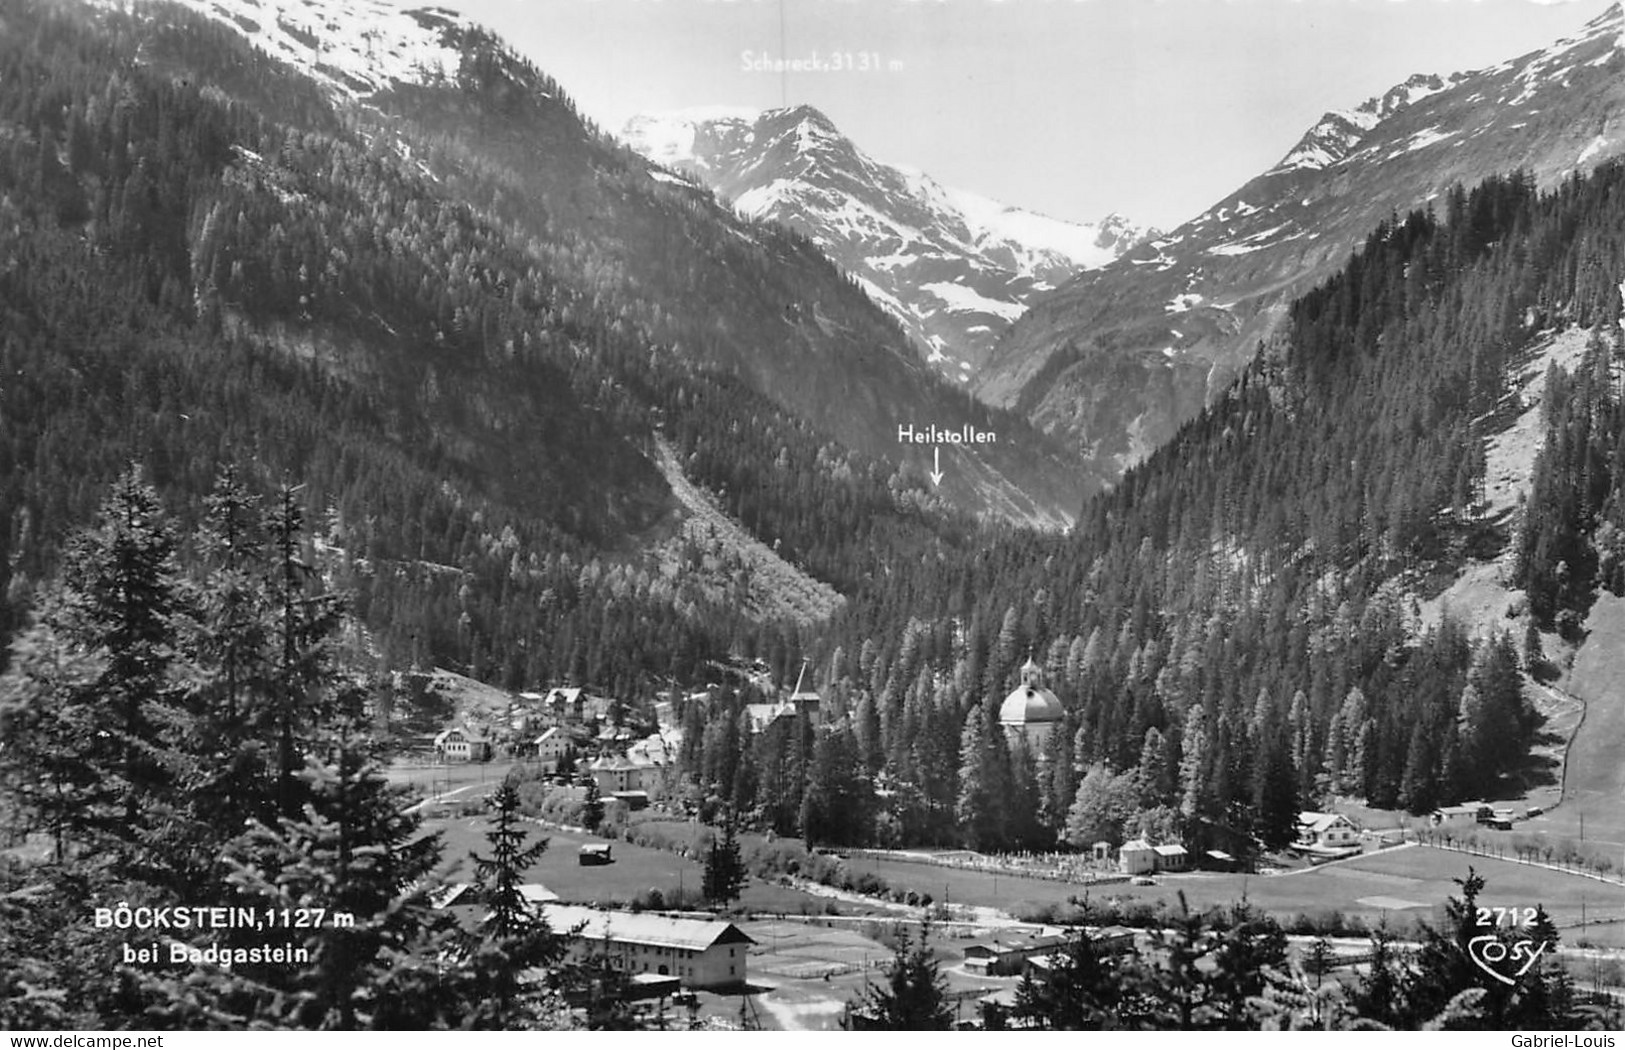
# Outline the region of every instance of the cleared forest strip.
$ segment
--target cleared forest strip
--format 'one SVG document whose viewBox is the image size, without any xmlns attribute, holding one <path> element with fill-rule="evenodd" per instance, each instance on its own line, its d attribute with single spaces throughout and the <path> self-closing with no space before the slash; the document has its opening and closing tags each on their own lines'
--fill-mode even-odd
<svg viewBox="0 0 1625 1050">
<path fill-rule="evenodd" d="M 687 479 L 674 450 L 664 438 L 656 436 L 657 465 L 688 515 L 678 538 L 664 544 L 658 553 L 665 571 L 697 577 L 713 598 L 731 598 L 750 614 L 761 619 L 786 619 L 805 624 L 827 620 L 846 600 L 831 586 L 815 579 L 789 563 L 719 508 L 711 496 Z"/>
</svg>

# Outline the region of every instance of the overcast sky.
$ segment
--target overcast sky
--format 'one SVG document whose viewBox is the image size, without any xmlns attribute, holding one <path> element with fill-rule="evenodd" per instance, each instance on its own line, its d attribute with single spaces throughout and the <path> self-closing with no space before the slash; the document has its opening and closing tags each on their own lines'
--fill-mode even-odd
<svg viewBox="0 0 1625 1050">
<path fill-rule="evenodd" d="M 1417 72 L 1444 73 L 1493 65 L 1569 35 L 1607 8 L 1607 0 L 1539 3 L 1534 0 L 440 0 L 496 30 L 563 84 L 586 114 L 616 133 L 633 114 L 716 104 L 758 108 L 807 102 L 817 106 L 873 157 L 926 170 L 944 183 L 1062 218 L 1090 222 L 1113 210 L 1167 229 L 1191 217 L 1277 160 L 1328 109 L 1350 108 Z M 779 74 L 763 68 L 764 62 L 814 57 L 857 68 Z"/>
</svg>

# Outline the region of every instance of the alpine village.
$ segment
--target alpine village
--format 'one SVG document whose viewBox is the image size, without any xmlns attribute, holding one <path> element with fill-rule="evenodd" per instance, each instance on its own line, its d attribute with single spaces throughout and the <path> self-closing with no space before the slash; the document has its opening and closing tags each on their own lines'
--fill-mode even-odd
<svg viewBox="0 0 1625 1050">
<path fill-rule="evenodd" d="M 0 0 L 0 1029 L 705 1029 L 1608 1029 L 1625 1022 L 1625 174 L 1625 21 L 1617 4 L 1545 48 L 1477 71 L 1417 77 L 1321 120 L 1274 166 L 1170 233 L 1105 219 L 1073 255 L 1020 246 L 925 177 L 881 165 L 812 106 L 593 124 L 551 76 L 462 15 L 368 0 Z"/>
</svg>

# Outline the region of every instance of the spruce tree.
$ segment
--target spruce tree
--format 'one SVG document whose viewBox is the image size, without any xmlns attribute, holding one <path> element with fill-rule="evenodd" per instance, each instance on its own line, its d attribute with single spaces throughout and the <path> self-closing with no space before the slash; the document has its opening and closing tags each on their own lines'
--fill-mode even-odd
<svg viewBox="0 0 1625 1050">
<path fill-rule="evenodd" d="M 882 985 L 868 985 L 859 1003 L 851 1004 L 851 1023 L 854 1028 L 894 1031 L 916 1031 L 949 1030 L 954 1014 L 946 1000 L 947 984 L 933 950 L 929 946 L 930 925 L 925 923 L 916 939 L 905 929 L 901 929 L 893 958 L 886 968 Z"/>
<path fill-rule="evenodd" d="M 466 1001 L 471 1005 L 466 1026 L 483 1029 L 512 1029 L 532 1026 L 543 1019 L 548 993 L 537 972 L 562 960 L 566 943 L 550 929 L 545 916 L 535 909 L 520 892 L 526 872 L 549 846 L 545 838 L 532 843 L 518 813 L 519 795 L 511 777 L 498 788 L 493 799 L 495 817 L 486 834 L 490 855 L 473 854 L 476 870 L 476 896 L 485 909 L 484 919 L 467 940 L 461 957 Z"/>
<path fill-rule="evenodd" d="M 39 621 L 12 644 L 10 669 L 0 680 L 0 731 L 8 745 L 0 748 L 0 781 L 16 808 L 10 817 L 20 822 L 17 832 L 39 829 L 50 837 L 54 862 L 63 863 L 71 852 L 88 847 L 100 830 L 96 815 L 108 812 L 116 800 L 116 789 L 90 754 L 87 744 L 101 729 L 93 688 L 100 671 L 99 662 L 50 626 L 52 615 L 48 610 Z"/>
<path fill-rule="evenodd" d="M 737 837 L 735 821 L 731 812 L 725 818 L 721 839 L 714 838 L 707 852 L 703 872 L 702 893 L 708 903 L 723 906 L 738 898 L 748 878 Z"/>
<path fill-rule="evenodd" d="M 606 809 L 596 777 L 590 777 L 586 786 L 582 812 L 582 822 L 587 831 L 596 833 L 603 822 Z"/>
<path fill-rule="evenodd" d="M 344 608 L 343 597 L 319 588 L 319 573 L 306 559 L 306 537 L 300 487 L 286 482 L 279 487 L 264 526 L 270 546 L 268 582 L 272 620 L 271 643 L 273 648 L 267 682 L 268 703 L 262 706 L 257 725 L 275 757 L 278 810 L 283 817 L 297 816 L 303 801 L 298 774 L 302 766 L 302 751 L 319 725 L 336 712 L 335 697 L 327 690 Z"/>
<path fill-rule="evenodd" d="M 1119 1027 L 1117 1013 L 1123 990 L 1118 956 L 1101 949 L 1084 929 L 1077 929 L 1063 948 L 1050 956 L 1050 965 L 1044 970 L 1027 970 L 1017 988 L 1013 1015 L 1033 1027 L 1058 1030 L 1099 1030 Z"/>
<path fill-rule="evenodd" d="M 307 802 L 299 818 L 280 818 L 274 828 L 261 823 L 240 836 L 226 850 L 236 904 L 253 906 L 262 914 L 323 915 L 323 921 L 311 928 L 282 931 L 309 952 L 310 960 L 291 966 L 273 964 L 236 970 L 275 991 L 246 1021 L 274 1019 L 282 1026 L 317 1030 L 430 1025 L 437 1014 L 456 1013 L 421 986 L 406 1001 L 398 998 L 415 966 L 411 958 L 449 947 L 448 917 L 432 911 L 428 897 L 429 877 L 441 860 L 438 836 L 423 833 L 408 790 L 388 784 L 374 744 L 351 731 L 339 730 L 329 739 L 328 758 L 308 757 L 302 774 Z"/>
<path fill-rule="evenodd" d="M 0 761 L 26 809 L 50 831 L 57 851 L 65 857 L 70 846 L 108 845 L 125 872 L 146 872 L 165 863 L 164 838 L 173 831 L 174 789 L 187 759 L 176 745 L 188 732 L 180 626 L 189 613 L 188 596 L 175 559 L 176 539 L 153 489 L 142 482 L 138 467 L 131 467 L 117 479 L 93 526 L 70 539 L 59 583 L 48 594 L 34 626 L 15 651 L 15 665 L 0 683 L 0 717 L 6 722 L 8 742 Z"/>
</svg>

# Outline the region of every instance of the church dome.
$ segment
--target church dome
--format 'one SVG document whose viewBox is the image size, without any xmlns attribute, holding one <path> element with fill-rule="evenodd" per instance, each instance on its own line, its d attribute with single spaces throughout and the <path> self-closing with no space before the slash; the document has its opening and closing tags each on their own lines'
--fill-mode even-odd
<svg viewBox="0 0 1625 1050">
<path fill-rule="evenodd" d="M 1000 709 L 1000 722 L 1006 726 L 1044 724 L 1061 721 L 1064 716 L 1064 708 L 1055 695 L 1042 685 L 1042 669 L 1030 656 L 1021 669 L 1021 684 L 1007 696 Z"/>
<path fill-rule="evenodd" d="M 1060 722 L 1064 716 L 1064 709 L 1056 695 L 1034 682 L 1025 682 L 1009 694 L 1000 707 L 999 722 L 1007 725 Z"/>
</svg>

